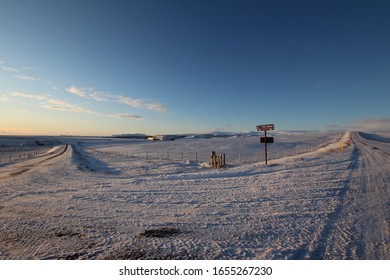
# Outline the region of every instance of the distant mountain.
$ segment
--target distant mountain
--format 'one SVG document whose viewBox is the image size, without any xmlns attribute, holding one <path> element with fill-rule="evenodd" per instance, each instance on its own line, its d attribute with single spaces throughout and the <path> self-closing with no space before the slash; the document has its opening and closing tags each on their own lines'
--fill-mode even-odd
<svg viewBox="0 0 390 280">
<path fill-rule="evenodd" d="M 159 134 L 159 136 L 168 136 L 175 139 L 184 139 L 182 138 L 191 139 L 207 139 L 214 138 L 247 137 L 251 137 L 263 135 L 263 132 L 254 131 L 238 132 L 216 131 L 212 131 L 205 133 L 199 133 L 177 134 Z M 114 135 L 111 137 L 116 138 L 139 139 L 146 139 L 149 137 L 157 136 L 155 135 L 149 135 L 138 133 L 134 134 L 124 134 Z M 318 132 L 319 131 L 313 131 L 299 130 L 289 131 L 269 131 L 269 133 L 274 134 L 281 134 L 294 135 L 298 134 Z"/>
<path fill-rule="evenodd" d="M 113 138 L 118 138 L 135 139 L 147 139 L 148 137 L 148 135 L 144 134 L 137 133 L 135 134 L 124 134 L 112 135 Z"/>
</svg>

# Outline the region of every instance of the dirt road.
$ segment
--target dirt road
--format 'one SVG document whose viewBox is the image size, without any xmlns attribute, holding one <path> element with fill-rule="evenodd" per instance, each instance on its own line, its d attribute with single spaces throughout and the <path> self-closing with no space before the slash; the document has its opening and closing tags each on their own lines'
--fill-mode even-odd
<svg viewBox="0 0 390 280">
<path fill-rule="evenodd" d="M 389 176 L 390 172 L 390 143 L 386 140 L 373 137 L 369 134 L 354 131 L 351 135 L 354 146 L 351 157 L 351 162 L 349 166 L 350 174 L 350 179 L 346 183 L 344 190 L 340 195 L 340 204 L 334 213 L 330 214 L 328 223 L 323 230 L 315 248 L 307 257 L 319 259 L 390 259 L 390 229 L 389 222 L 390 214 L 388 210 L 390 201 Z"/>
</svg>

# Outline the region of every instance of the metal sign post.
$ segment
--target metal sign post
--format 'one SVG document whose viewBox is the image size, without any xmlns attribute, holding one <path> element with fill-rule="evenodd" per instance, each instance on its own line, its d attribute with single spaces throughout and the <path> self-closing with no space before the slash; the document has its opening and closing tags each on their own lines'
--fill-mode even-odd
<svg viewBox="0 0 390 280">
<path fill-rule="evenodd" d="M 267 131 L 270 130 L 274 130 L 274 124 L 267 124 L 263 125 L 256 125 L 257 131 L 264 131 L 264 137 L 260 137 L 260 142 L 265 144 L 265 165 L 268 165 L 267 158 L 267 143 L 272 143 L 274 142 L 274 138 L 272 137 L 267 137 Z"/>
</svg>

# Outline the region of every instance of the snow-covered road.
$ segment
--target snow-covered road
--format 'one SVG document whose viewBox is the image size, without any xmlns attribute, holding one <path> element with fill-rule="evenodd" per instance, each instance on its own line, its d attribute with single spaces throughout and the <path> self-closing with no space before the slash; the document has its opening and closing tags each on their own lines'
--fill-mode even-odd
<svg viewBox="0 0 390 280">
<path fill-rule="evenodd" d="M 225 169 L 214 170 L 197 163 L 160 160 L 146 160 L 120 155 L 108 155 L 100 151 L 106 146 L 73 142 L 58 148 L 54 154 L 37 160 L 34 164 L 27 162 L 0 167 L 0 259 L 390 259 L 389 209 L 390 205 L 389 184 L 389 167 L 390 144 L 387 138 L 365 133 L 351 133 L 321 149 L 293 157 L 271 161 L 271 166 L 265 166 L 261 163 L 232 165 Z M 339 150 L 339 141 L 344 145 L 344 151 Z M 350 136 L 353 142 L 347 145 Z"/>
<path fill-rule="evenodd" d="M 330 258 L 371 259 L 389 259 L 390 245 L 390 214 L 389 210 L 390 196 L 389 182 L 390 166 L 390 143 L 372 138 L 368 134 L 356 132 L 352 134 L 352 139 L 355 145 L 352 151 L 352 159 L 349 165 L 350 175 L 350 180 L 346 182 L 344 194 L 339 208 L 334 214 L 332 218 L 332 222 L 326 230 L 326 246 L 319 251 L 321 257 Z"/>
<path fill-rule="evenodd" d="M 318 236 L 310 245 L 311 249 L 305 254 L 304 258 L 335 259 L 389 259 L 390 248 L 389 205 L 390 201 L 389 178 L 390 163 L 389 159 L 390 153 L 390 144 L 389 140 L 384 141 L 370 140 L 370 135 L 363 133 L 353 132 L 351 137 L 354 144 L 347 169 L 349 173 L 339 196 L 339 203 L 333 212 L 329 214 L 328 221 L 318 232 Z"/>
</svg>

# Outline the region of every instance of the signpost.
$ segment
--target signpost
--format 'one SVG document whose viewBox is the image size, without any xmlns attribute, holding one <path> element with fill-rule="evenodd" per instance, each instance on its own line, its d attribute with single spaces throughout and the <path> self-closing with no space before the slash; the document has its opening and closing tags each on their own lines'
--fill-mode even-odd
<svg viewBox="0 0 390 280">
<path fill-rule="evenodd" d="M 262 125 L 256 125 L 257 131 L 264 131 L 264 137 L 262 137 L 260 138 L 260 142 L 265 144 L 265 164 L 268 165 L 267 162 L 267 143 L 274 143 L 274 138 L 272 137 L 267 137 L 267 131 L 270 130 L 274 130 L 274 124 L 266 124 Z"/>
</svg>

